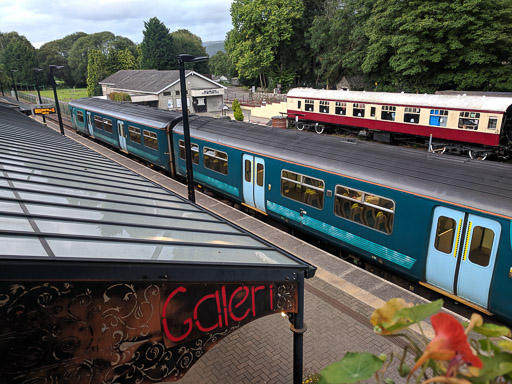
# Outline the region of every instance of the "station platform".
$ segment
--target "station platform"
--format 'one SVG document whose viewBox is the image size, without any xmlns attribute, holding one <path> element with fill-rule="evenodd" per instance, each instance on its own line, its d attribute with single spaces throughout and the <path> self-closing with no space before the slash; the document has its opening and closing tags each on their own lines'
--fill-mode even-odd
<svg viewBox="0 0 512 384">
<path fill-rule="evenodd" d="M 201 192 L 196 190 L 196 203 L 205 208 L 318 268 L 314 278 L 305 281 L 305 322 L 308 328 L 304 335 L 304 374 L 319 372 L 328 365 L 341 359 L 346 352 L 366 352 L 399 356 L 404 346 L 400 339 L 383 337 L 375 334 L 369 320 L 373 311 L 391 298 L 400 297 L 414 304 L 428 302 L 416 294 L 393 284 L 292 236 Z M 281 315 L 272 315 L 247 325 L 220 342 L 199 361 L 179 382 L 192 384 L 201 383 L 290 383 L 292 379 L 292 366 L 289 356 L 293 353 L 288 318 L 275 319 Z M 67 129 L 66 136 L 124 166 L 150 180 L 182 196 L 187 198 L 187 187 L 143 165 L 77 134 Z M 397 374 L 398 359 L 396 357 L 388 372 L 390 377 L 398 383 L 406 381 Z M 423 329 L 429 338 L 435 334 L 428 324 L 424 324 Z M 58 126 L 49 122 L 49 128 L 58 130 Z M 276 321 L 283 321 L 283 327 L 276 326 Z"/>
</svg>

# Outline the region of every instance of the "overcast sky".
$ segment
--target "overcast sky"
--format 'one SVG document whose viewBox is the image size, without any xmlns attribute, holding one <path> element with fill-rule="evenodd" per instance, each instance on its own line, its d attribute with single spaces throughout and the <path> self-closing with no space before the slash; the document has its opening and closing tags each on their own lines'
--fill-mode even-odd
<svg viewBox="0 0 512 384">
<path fill-rule="evenodd" d="M 144 22 L 156 16 L 172 32 L 178 29 L 187 29 L 200 37 L 203 41 L 224 40 L 227 32 L 231 29 L 231 19 L 229 11 L 232 0 L 53 0 L 49 1 L 35 0 L 0 0 L 0 33 L 15 31 L 24 36 L 37 48 L 47 42 L 59 39 L 75 32 L 93 33 L 107 31 L 129 38 L 135 43 L 141 43 L 143 36 Z"/>
</svg>

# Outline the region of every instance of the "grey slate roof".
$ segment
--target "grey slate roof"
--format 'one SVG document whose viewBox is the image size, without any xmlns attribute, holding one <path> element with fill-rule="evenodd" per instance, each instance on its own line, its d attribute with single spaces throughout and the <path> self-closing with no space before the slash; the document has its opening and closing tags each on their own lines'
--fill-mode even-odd
<svg viewBox="0 0 512 384">
<path fill-rule="evenodd" d="M 98 83 L 101 85 L 109 85 L 115 88 L 130 91 L 137 91 L 149 93 L 157 93 L 168 87 L 178 81 L 179 81 L 179 70 L 121 70 Z M 185 70 L 186 75 L 192 71 L 189 70 Z"/>
</svg>

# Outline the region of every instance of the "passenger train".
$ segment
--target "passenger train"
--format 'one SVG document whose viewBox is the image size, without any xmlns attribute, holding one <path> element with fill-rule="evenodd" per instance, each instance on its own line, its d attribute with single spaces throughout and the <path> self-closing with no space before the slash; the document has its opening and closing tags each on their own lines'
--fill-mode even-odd
<svg viewBox="0 0 512 384">
<path fill-rule="evenodd" d="M 506 164 L 492 163 L 451 156 L 447 157 L 410 149 L 286 129 L 271 128 L 221 119 L 193 116 L 189 118 L 194 182 L 235 202 L 319 239 L 364 260 L 482 311 L 512 324 L 512 304 L 507 292 L 512 292 L 512 167 Z M 183 127 L 178 113 L 96 99 L 85 98 L 69 102 L 74 129 L 135 156 L 177 177 L 186 177 Z"/>
<path fill-rule="evenodd" d="M 390 142 L 396 136 L 420 137 L 428 139 L 432 138 L 431 150 L 465 153 L 472 157 L 485 157 L 492 154 L 508 157 L 512 149 L 512 97 L 484 96 L 446 95 L 392 93 L 333 90 L 319 90 L 307 88 L 296 88 L 289 91 L 287 98 L 287 115 L 289 120 L 298 130 L 311 129 L 318 133 L 343 127 L 348 130 L 355 130 L 365 136 L 372 136 L 376 140 Z"/>
</svg>

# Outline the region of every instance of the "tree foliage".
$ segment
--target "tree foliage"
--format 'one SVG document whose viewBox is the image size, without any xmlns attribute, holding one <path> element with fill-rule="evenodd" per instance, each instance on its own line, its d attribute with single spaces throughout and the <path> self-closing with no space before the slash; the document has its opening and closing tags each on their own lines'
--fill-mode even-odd
<svg viewBox="0 0 512 384">
<path fill-rule="evenodd" d="M 34 83 L 34 75 L 33 68 L 38 66 L 36 51 L 32 45 L 25 37 L 14 32 L 3 34 L 0 33 L 0 65 L 5 74 L 2 83 L 6 85 L 6 88 L 10 88 L 12 81 L 10 70 L 17 70 L 12 74 L 18 87 L 22 85 L 28 85 L 32 86 Z"/>
<path fill-rule="evenodd" d="M 189 54 L 200 57 L 203 56 L 208 56 L 206 51 L 203 46 L 201 38 L 196 35 L 185 29 L 181 29 L 171 33 L 175 47 L 177 54 Z M 208 73 L 208 61 L 202 61 L 195 63 L 185 63 L 185 69 L 191 69 L 197 72 L 202 73 Z"/>
<path fill-rule="evenodd" d="M 239 121 L 243 121 L 244 120 L 244 116 L 239 102 L 238 99 L 234 99 L 232 104 L 232 108 L 235 120 Z"/>
<path fill-rule="evenodd" d="M 100 50 L 96 49 L 91 49 L 88 53 L 87 80 L 87 92 L 89 97 L 102 95 L 101 86 L 97 83 L 106 77 L 107 65 L 107 61 L 104 54 Z"/>
<path fill-rule="evenodd" d="M 148 22 L 144 22 L 145 29 L 143 32 L 144 37 L 140 46 L 141 48 L 141 57 L 140 64 L 142 69 L 154 69 L 161 70 L 176 69 L 178 68 L 177 57 L 177 52 L 171 35 L 168 28 L 154 16 Z"/>
<path fill-rule="evenodd" d="M 208 65 L 210 73 L 217 76 L 221 76 L 223 75 L 229 78 L 234 76 L 235 72 L 234 67 L 228 54 L 222 51 L 219 51 L 209 59 Z"/>
</svg>

